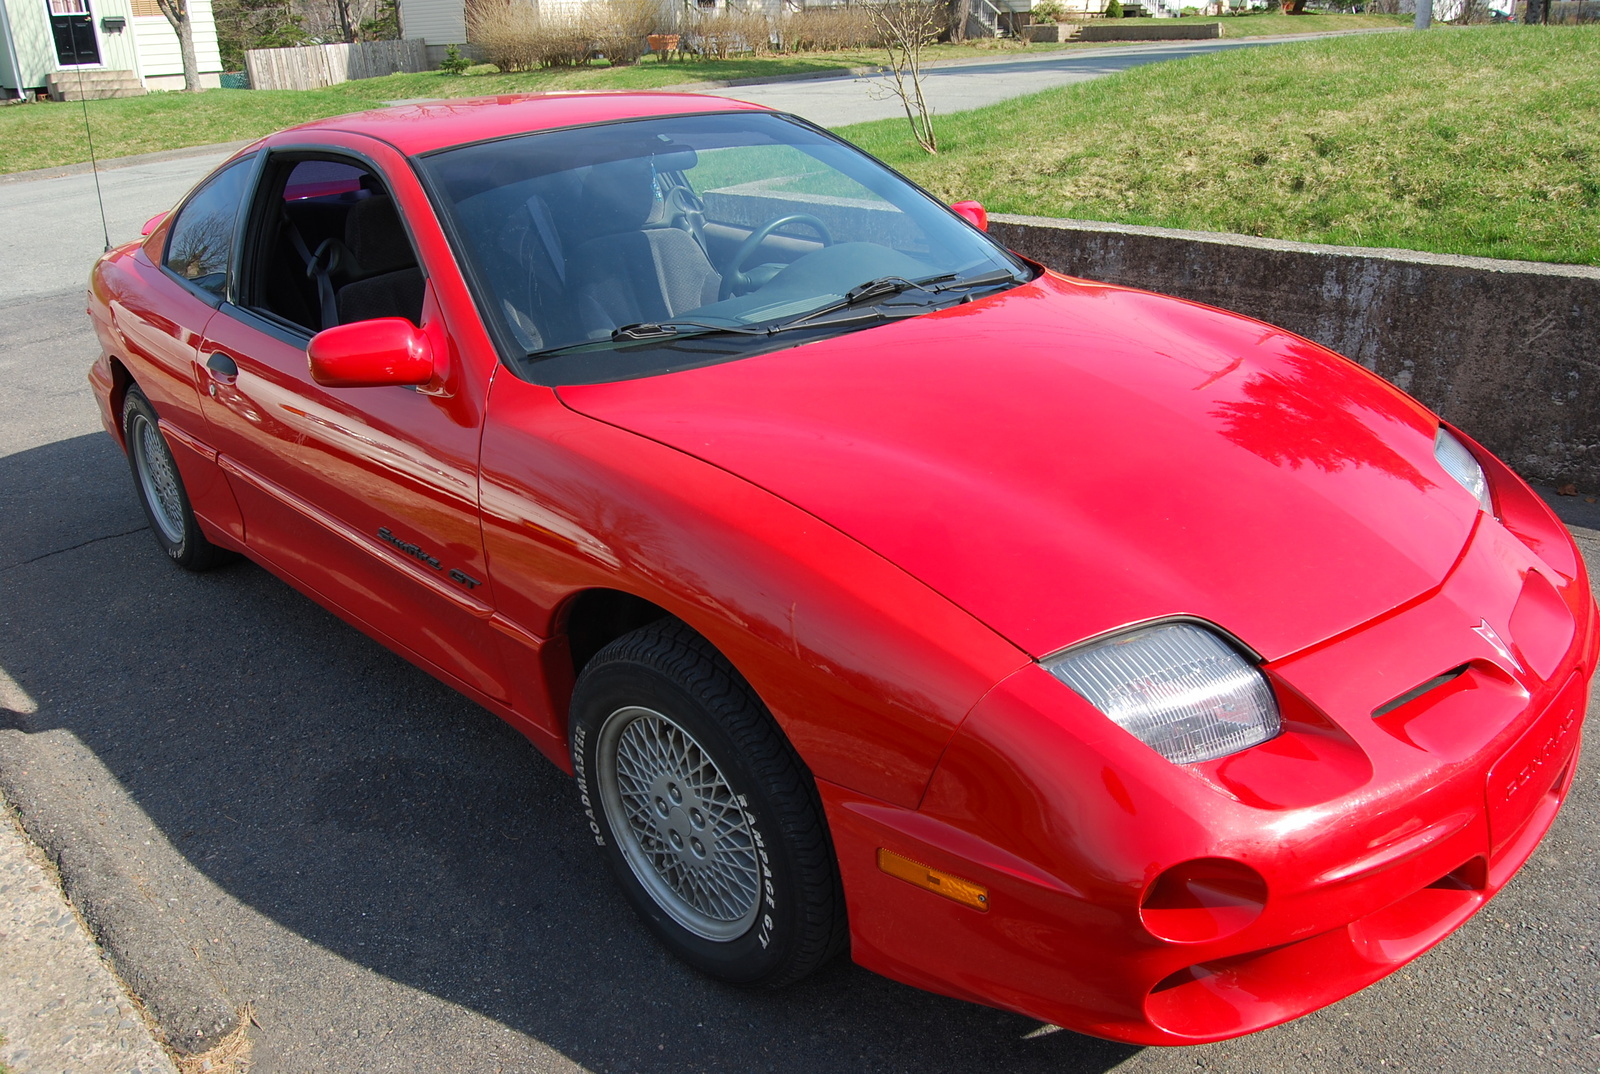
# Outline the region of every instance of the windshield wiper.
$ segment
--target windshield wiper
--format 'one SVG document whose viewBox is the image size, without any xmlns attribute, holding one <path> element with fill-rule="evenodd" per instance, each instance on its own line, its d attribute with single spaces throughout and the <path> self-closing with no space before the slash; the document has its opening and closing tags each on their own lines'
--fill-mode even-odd
<svg viewBox="0 0 1600 1074">
<path fill-rule="evenodd" d="M 996 284 L 1021 282 L 1014 271 L 1009 269 L 998 269 L 976 275 L 957 279 L 952 274 L 938 279 L 949 280 L 926 289 L 935 292 L 943 292 L 951 290 L 987 286 Z"/>
<path fill-rule="evenodd" d="M 977 287 L 1005 282 L 1018 282 L 1013 270 L 1001 269 L 959 279 L 955 273 L 945 273 L 917 280 L 896 276 L 885 276 L 866 282 L 849 291 L 842 299 L 768 328 L 766 332 L 777 333 L 804 326 L 825 315 L 912 290 L 918 290 L 935 295 L 951 290 Z"/>
<path fill-rule="evenodd" d="M 526 360 L 539 361 L 587 349 L 608 347 L 613 344 L 675 338 L 685 338 L 724 333 L 747 335 L 766 335 L 765 329 L 731 325 L 714 325 L 702 322 L 684 321 L 664 321 L 660 322 L 641 322 L 617 327 L 611 331 L 609 338 L 593 339 L 527 353 Z"/>
<path fill-rule="evenodd" d="M 637 341 L 686 335 L 699 335 L 715 333 L 764 334 L 766 329 L 739 325 L 717 325 L 693 321 L 664 321 L 660 322 L 641 322 L 617 327 L 611 331 L 611 339 L 616 342 Z"/>
<path fill-rule="evenodd" d="M 898 276 L 884 276 L 866 282 L 848 291 L 841 299 L 767 328 L 768 333 L 776 333 L 803 326 L 814 318 L 862 304 L 870 300 L 888 297 L 914 289 L 934 292 L 926 285 L 953 278 L 953 274 L 948 273 L 920 280 L 912 280 Z"/>
<path fill-rule="evenodd" d="M 761 336 L 772 335 L 811 325 L 817 318 L 912 290 L 918 290 L 934 295 L 950 291 L 1018 281 L 1014 271 L 1001 269 L 959 279 L 954 272 L 914 280 L 898 276 L 879 277 L 853 288 L 838 300 L 789 320 L 767 325 L 728 325 L 686 320 L 667 320 L 659 322 L 638 322 L 613 328 L 608 339 L 589 340 L 529 353 L 525 358 L 535 361 L 610 344 L 684 338 L 721 334 Z M 881 309 L 868 312 L 867 316 L 884 318 L 892 315 Z M 832 323 L 854 319 L 841 317 Z M 911 313 L 917 307 L 907 307 L 906 314 Z"/>
</svg>

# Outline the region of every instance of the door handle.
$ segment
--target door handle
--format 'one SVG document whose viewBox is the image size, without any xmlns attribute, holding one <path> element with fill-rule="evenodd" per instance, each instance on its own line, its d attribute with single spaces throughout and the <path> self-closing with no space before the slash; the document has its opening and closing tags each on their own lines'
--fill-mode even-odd
<svg viewBox="0 0 1600 1074">
<path fill-rule="evenodd" d="M 208 394 L 215 398 L 218 390 L 218 384 L 230 385 L 236 381 L 238 374 L 238 367 L 233 358 L 221 351 L 210 353 L 205 360 L 205 366 L 208 373 Z"/>
</svg>

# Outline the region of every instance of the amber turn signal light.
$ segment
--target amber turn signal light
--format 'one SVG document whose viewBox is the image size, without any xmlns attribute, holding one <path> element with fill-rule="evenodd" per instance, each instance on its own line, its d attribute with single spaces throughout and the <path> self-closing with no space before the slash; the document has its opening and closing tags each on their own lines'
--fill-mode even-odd
<svg viewBox="0 0 1600 1074">
<path fill-rule="evenodd" d="M 987 889 L 978 884 L 938 870 L 932 869 L 886 849 L 880 847 L 877 852 L 878 867 L 886 873 L 966 906 L 985 912 L 989 909 Z"/>
</svg>

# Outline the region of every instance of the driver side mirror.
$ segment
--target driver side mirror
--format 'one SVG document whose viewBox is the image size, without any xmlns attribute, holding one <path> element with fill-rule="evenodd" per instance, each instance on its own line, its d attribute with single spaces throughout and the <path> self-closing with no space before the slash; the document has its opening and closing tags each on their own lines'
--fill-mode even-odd
<svg viewBox="0 0 1600 1074">
<path fill-rule="evenodd" d="M 988 215 L 986 210 L 980 202 L 973 200 L 967 200 L 954 203 L 950 207 L 952 211 L 966 220 L 979 230 L 986 232 L 988 228 Z"/>
<path fill-rule="evenodd" d="M 170 213 L 170 209 L 159 213 L 147 220 L 141 231 L 141 236 L 149 236 L 163 223 Z"/>
<path fill-rule="evenodd" d="M 334 388 L 425 385 L 433 379 L 435 370 L 432 348 L 425 334 L 405 318 L 381 318 L 327 328 L 313 336 L 307 348 L 311 377 L 318 385 Z"/>
</svg>

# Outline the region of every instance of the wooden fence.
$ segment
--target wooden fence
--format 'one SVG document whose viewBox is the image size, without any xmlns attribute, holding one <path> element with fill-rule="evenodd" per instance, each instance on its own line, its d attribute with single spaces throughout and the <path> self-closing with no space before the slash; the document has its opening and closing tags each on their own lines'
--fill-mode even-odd
<svg viewBox="0 0 1600 1074">
<path fill-rule="evenodd" d="M 417 72 L 429 69 L 424 40 L 409 39 L 354 43 L 342 43 L 289 48 L 250 50 L 245 53 L 251 89 L 315 89 L 353 80 L 383 76 L 399 72 Z"/>
</svg>

